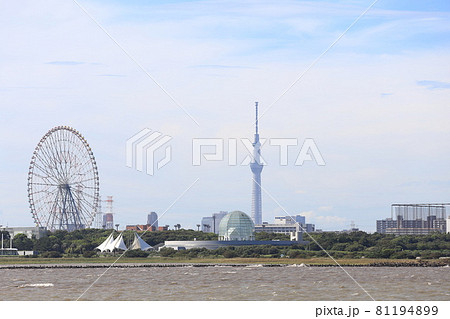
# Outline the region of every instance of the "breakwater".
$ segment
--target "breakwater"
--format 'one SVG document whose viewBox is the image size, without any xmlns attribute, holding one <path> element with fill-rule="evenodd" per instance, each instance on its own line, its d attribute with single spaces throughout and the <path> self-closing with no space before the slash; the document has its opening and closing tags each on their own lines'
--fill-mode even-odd
<svg viewBox="0 0 450 319">
<path fill-rule="evenodd" d="M 442 262 L 374 262 L 376 263 L 360 264 L 348 264 L 344 263 L 334 264 L 257 264 L 241 264 L 205 263 L 105 263 L 55 264 L 22 264 L 0 265 L 0 270 L 5 269 L 75 269 L 110 268 L 171 268 L 194 267 L 198 268 L 213 267 L 263 267 L 267 268 L 272 267 L 449 267 L 448 263 Z"/>
</svg>

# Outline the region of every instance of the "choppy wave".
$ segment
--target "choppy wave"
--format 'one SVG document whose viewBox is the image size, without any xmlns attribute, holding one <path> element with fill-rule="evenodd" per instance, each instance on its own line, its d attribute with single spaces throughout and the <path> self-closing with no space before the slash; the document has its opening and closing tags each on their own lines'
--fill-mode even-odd
<svg viewBox="0 0 450 319">
<path fill-rule="evenodd" d="M 218 268 L 211 267 L 189 268 L 150 268 L 145 272 L 129 269 L 125 270 L 111 269 L 83 296 L 82 300 L 249 300 L 367 300 L 368 296 L 342 269 L 335 267 L 311 267 L 305 268 L 273 267 L 261 266 L 238 266 Z M 389 267 L 348 267 L 347 270 L 362 287 L 369 290 L 375 300 L 450 300 L 450 293 L 445 285 L 449 268 Z M 93 269 L 56 269 L 50 274 L 41 270 L 25 271 L 20 269 L 12 270 L 6 275 L 0 277 L 0 287 L 14 288 L 0 290 L 0 300 L 76 300 L 105 270 Z M 291 267 L 306 267 L 299 264 Z"/>
</svg>

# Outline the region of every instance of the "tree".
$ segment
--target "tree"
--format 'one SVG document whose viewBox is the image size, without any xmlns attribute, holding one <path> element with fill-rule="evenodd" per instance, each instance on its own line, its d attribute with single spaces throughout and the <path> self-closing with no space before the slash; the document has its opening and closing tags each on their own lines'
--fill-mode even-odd
<svg viewBox="0 0 450 319">
<path fill-rule="evenodd" d="M 10 239 L 10 235 L 8 231 L 0 231 L 0 241 L 3 234 L 3 238 L 4 242 Z M 4 245 L 5 247 L 5 244 Z"/>
<path fill-rule="evenodd" d="M 33 250 L 34 242 L 25 235 L 25 234 L 20 233 L 13 237 L 13 246 L 19 250 L 28 251 Z"/>
<path fill-rule="evenodd" d="M 307 257 L 307 253 L 305 251 L 297 250 L 289 250 L 288 252 L 288 256 L 291 258 L 303 258 Z"/>
<path fill-rule="evenodd" d="M 45 251 L 55 251 L 62 252 L 61 242 L 56 236 L 52 235 L 47 237 L 43 237 L 36 241 L 34 246 L 34 250 L 42 252 Z"/>
<path fill-rule="evenodd" d="M 163 257 L 173 257 L 177 251 L 172 248 L 162 248 L 160 251 L 160 255 Z"/>
<path fill-rule="evenodd" d="M 210 231 L 211 226 L 208 224 L 203 224 L 203 226 L 206 230 L 207 228 L 207 232 L 211 232 Z"/>
<path fill-rule="evenodd" d="M 235 251 L 231 250 L 226 250 L 223 252 L 223 256 L 226 258 L 234 258 L 238 256 L 238 255 Z"/>
<path fill-rule="evenodd" d="M 346 248 L 347 251 L 362 251 L 366 248 L 365 247 L 357 242 L 353 242 L 355 243 L 351 244 L 348 246 Z"/>
<path fill-rule="evenodd" d="M 45 251 L 47 252 L 43 252 L 40 256 L 40 257 L 45 258 L 61 258 L 62 256 L 60 252 L 54 251 Z"/>
<path fill-rule="evenodd" d="M 97 256 L 97 252 L 93 251 L 86 251 L 81 255 L 85 258 L 90 258 L 96 256 Z"/>
<path fill-rule="evenodd" d="M 131 258 L 138 257 L 144 257 L 144 258 L 149 256 L 149 252 L 136 249 L 137 250 L 130 250 L 126 251 L 124 256 L 127 257 L 133 257 Z"/>
<path fill-rule="evenodd" d="M 346 243 L 336 243 L 332 246 L 332 250 L 335 251 L 342 251 L 347 250 L 347 247 L 350 246 Z"/>
</svg>

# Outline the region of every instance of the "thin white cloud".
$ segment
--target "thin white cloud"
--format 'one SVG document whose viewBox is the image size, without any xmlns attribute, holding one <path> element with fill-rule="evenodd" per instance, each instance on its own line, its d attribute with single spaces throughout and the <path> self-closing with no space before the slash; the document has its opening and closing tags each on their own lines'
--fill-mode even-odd
<svg viewBox="0 0 450 319">
<path fill-rule="evenodd" d="M 323 229 L 328 230 L 326 229 L 337 230 L 347 222 L 346 218 L 334 215 L 321 215 L 313 211 L 306 211 L 299 214 L 306 217 L 306 223 L 315 223 L 317 228 Z M 332 209 L 328 206 L 326 207 L 319 207 L 318 210 L 321 211 L 328 211 Z"/>
<path fill-rule="evenodd" d="M 193 68 L 197 68 L 216 69 L 255 69 L 255 67 L 249 66 L 228 65 L 195 65 L 191 67 Z"/>
<path fill-rule="evenodd" d="M 344 225 L 346 221 L 346 218 L 341 217 L 337 216 L 316 216 L 315 219 L 317 222 L 321 227 L 326 226 L 330 227 L 331 226 L 335 227 Z"/>
<path fill-rule="evenodd" d="M 62 66 L 71 66 L 85 64 L 85 62 L 73 61 L 52 61 L 50 62 L 46 62 L 45 64 L 55 65 Z"/>
<path fill-rule="evenodd" d="M 417 83 L 419 86 L 423 86 L 430 90 L 441 89 L 450 89 L 450 82 L 435 81 L 423 80 L 421 81 L 417 81 Z"/>
<path fill-rule="evenodd" d="M 99 74 L 96 76 L 111 77 L 124 77 L 127 75 L 117 74 Z"/>
</svg>

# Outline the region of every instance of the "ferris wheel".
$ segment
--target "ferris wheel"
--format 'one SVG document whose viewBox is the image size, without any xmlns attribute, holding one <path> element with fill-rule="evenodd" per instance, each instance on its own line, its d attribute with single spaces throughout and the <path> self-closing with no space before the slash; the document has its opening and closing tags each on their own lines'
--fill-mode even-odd
<svg viewBox="0 0 450 319">
<path fill-rule="evenodd" d="M 65 126 L 58 126 L 47 132 L 38 144 L 33 154 L 28 173 L 28 195 L 31 212 L 37 226 L 44 227 L 51 231 L 58 230 L 64 230 L 71 231 L 90 227 L 95 217 L 99 199 L 99 181 L 97 165 L 92 150 L 83 136 L 73 128 Z"/>
</svg>

